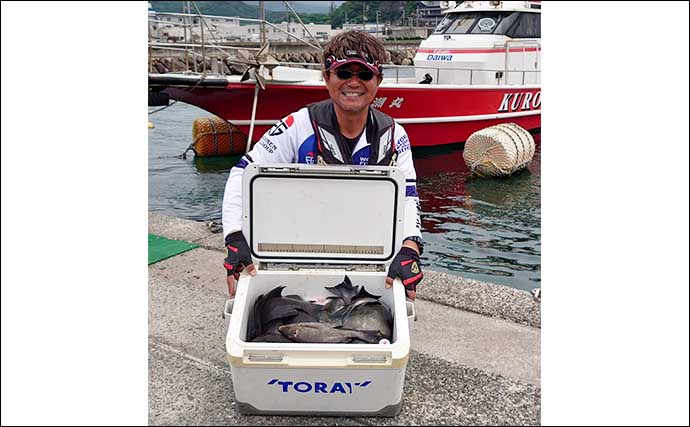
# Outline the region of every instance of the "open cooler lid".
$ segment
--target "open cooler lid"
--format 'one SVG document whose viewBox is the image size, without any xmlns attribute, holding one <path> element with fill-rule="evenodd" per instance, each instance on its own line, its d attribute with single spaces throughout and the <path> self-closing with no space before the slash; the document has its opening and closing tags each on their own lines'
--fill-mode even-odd
<svg viewBox="0 0 690 427">
<path fill-rule="evenodd" d="M 243 229 L 254 258 L 267 262 L 312 263 L 384 263 L 391 260 L 399 248 L 403 231 L 405 192 L 405 177 L 398 168 L 385 166 L 363 166 L 341 165 L 324 166 L 293 164 L 280 164 L 264 165 L 252 164 L 246 168 L 243 178 Z"/>
</svg>

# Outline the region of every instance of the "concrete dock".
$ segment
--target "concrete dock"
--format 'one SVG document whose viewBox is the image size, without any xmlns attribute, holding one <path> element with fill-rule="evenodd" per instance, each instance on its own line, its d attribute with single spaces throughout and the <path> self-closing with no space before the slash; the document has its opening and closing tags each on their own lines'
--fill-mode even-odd
<svg viewBox="0 0 690 427">
<path fill-rule="evenodd" d="M 198 244 L 197 248 L 149 266 L 149 425 L 488 425 L 537 425 L 541 423 L 540 346 L 540 304 L 528 292 L 467 279 L 426 269 L 415 306 L 419 318 L 411 327 L 411 351 L 406 373 L 402 411 L 394 418 L 364 417 L 314 417 L 242 416 L 235 411 L 231 374 L 225 351 L 225 325 L 221 315 L 228 294 L 222 262 L 225 255 L 222 233 L 213 233 L 207 224 L 149 213 L 149 233 Z"/>
</svg>

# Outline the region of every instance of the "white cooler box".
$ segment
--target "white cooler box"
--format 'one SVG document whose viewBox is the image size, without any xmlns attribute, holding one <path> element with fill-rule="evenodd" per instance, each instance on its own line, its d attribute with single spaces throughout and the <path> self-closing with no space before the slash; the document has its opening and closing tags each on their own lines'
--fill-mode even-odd
<svg viewBox="0 0 690 427">
<path fill-rule="evenodd" d="M 397 278 L 392 289 L 384 289 L 387 268 L 401 246 L 404 219 L 405 177 L 398 168 L 370 166 L 314 166 L 290 164 L 265 166 L 251 164 L 245 172 L 243 182 L 243 229 L 258 269 L 256 277 L 241 274 L 235 299 L 227 301 L 224 313 L 228 327 L 226 346 L 238 411 L 247 414 L 394 416 L 400 411 L 405 373 L 410 347 L 408 319 L 414 315 L 414 306 L 406 300 L 403 286 Z M 355 285 L 362 285 L 390 308 L 394 318 L 392 343 L 371 344 L 257 343 L 245 341 L 248 317 L 258 296 L 280 285 L 284 286 L 283 295 L 297 294 L 308 300 L 333 295 L 324 288 L 334 286 L 343 281 L 347 274 Z"/>
</svg>

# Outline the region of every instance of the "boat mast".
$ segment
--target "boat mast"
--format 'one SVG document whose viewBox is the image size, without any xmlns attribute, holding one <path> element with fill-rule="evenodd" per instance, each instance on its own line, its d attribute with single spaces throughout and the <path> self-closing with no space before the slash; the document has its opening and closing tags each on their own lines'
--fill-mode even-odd
<svg viewBox="0 0 690 427">
<path fill-rule="evenodd" d="M 266 43 L 266 39 L 265 18 L 265 8 L 264 1 L 259 1 L 260 15 L 261 24 L 260 22 L 261 46 L 262 46 Z"/>
<path fill-rule="evenodd" d="M 366 32 L 366 2 L 364 1 L 362 1 L 363 10 L 362 15 L 362 26 L 363 24 L 362 31 L 365 32 Z"/>
</svg>

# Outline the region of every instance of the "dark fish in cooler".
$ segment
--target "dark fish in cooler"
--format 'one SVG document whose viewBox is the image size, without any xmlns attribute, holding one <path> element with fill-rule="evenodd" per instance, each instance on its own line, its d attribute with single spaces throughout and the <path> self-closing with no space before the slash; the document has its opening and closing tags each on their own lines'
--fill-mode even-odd
<svg viewBox="0 0 690 427">
<path fill-rule="evenodd" d="M 334 324 L 315 322 L 300 323 L 281 325 L 278 330 L 284 335 L 293 341 L 304 343 L 348 343 L 354 339 L 358 339 L 370 343 L 377 343 L 383 338 L 378 331 L 363 331 L 346 329 Z"/>
<path fill-rule="evenodd" d="M 373 303 L 367 303 L 359 306 L 352 310 L 342 323 L 343 328 L 359 330 L 376 330 L 384 337 L 392 341 L 392 332 L 393 318 L 388 307 L 377 301 Z"/>
<path fill-rule="evenodd" d="M 353 310 L 362 305 L 372 303 L 376 303 L 381 304 L 376 299 L 370 298 L 360 298 L 351 303 L 344 306 L 335 312 L 330 315 L 330 318 L 335 321 L 343 322 L 347 317 L 349 317 Z"/>
<path fill-rule="evenodd" d="M 326 287 L 326 289 L 344 300 L 346 304 L 350 304 L 354 298 L 356 298 L 358 291 L 358 287 L 354 287 L 351 281 L 347 275 L 346 275 L 343 282 L 335 286 L 331 287 Z"/>
<path fill-rule="evenodd" d="M 380 296 L 371 294 L 367 292 L 363 285 L 358 288 L 360 288 L 355 298 L 355 299 L 364 298 L 368 298 L 379 299 L 382 297 Z"/>
<path fill-rule="evenodd" d="M 250 341 L 258 336 L 263 334 L 263 325 L 261 317 L 261 313 L 264 305 L 267 301 L 281 295 L 284 286 L 278 286 L 267 293 L 259 296 L 255 302 L 253 308 L 249 314 L 248 318 L 247 335 L 247 340 Z"/>
<path fill-rule="evenodd" d="M 313 301 L 306 301 L 302 296 L 294 294 L 282 296 L 282 292 L 285 286 L 278 286 L 266 294 L 258 296 L 248 320 L 248 340 L 259 342 L 286 342 L 281 340 L 287 337 L 297 342 L 337 343 L 354 342 L 377 343 L 381 338 L 392 339 L 393 318 L 388 307 L 379 301 L 380 296 L 371 294 L 362 286 L 355 286 L 346 274 L 342 283 L 325 289 L 335 295 L 325 298 L 325 304 L 319 304 Z"/>
<path fill-rule="evenodd" d="M 252 340 L 254 342 L 261 342 L 284 343 L 290 343 L 294 341 L 279 333 L 276 334 L 272 333 L 268 333 L 257 337 Z"/>
<path fill-rule="evenodd" d="M 328 302 L 324 305 L 323 310 L 320 317 L 321 321 L 326 323 L 331 321 L 331 316 L 346 306 L 345 302 L 342 298 L 338 297 L 330 297 Z"/>
</svg>

